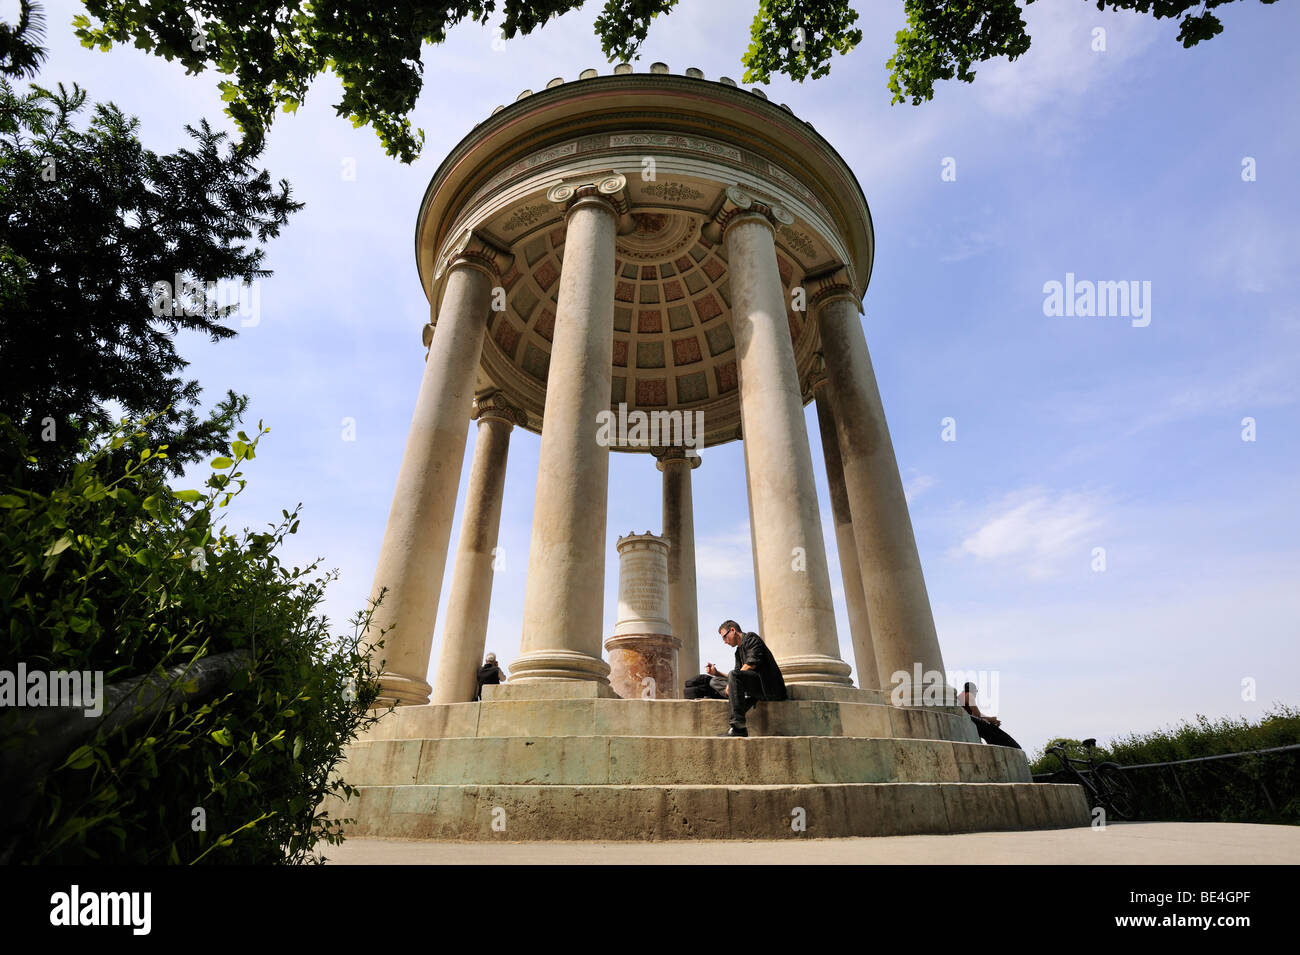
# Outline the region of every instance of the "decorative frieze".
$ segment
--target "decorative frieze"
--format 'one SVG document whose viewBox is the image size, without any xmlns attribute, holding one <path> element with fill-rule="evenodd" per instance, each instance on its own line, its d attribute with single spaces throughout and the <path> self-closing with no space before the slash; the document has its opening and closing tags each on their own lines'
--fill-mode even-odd
<svg viewBox="0 0 1300 955">
<path fill-rule="evenodd" d="M 546 203 L 541 203 L 533 205 L 518 207 L 511 215 L 504 224 L 502 228 L 507 232 L 511 232 L 525 226 L 530 226 L 542 222 L 551 217 L 553 213 L 553 205 Z"/>
<path fill-rule="evenodd" d="M 697 200 L 703 197 L 703 193 L 682 183 L 674 182 L 644 184 L 641 188 L 642 193 L 670 202 L 689 201 Z"/>
<path fill-rule="evenodd" d="M 806 259 L 813 259 L 816 254 L 816 249 L 808 235 L 788 226 L 782 226 L 778 231 L 781 238 L 791 249 L 798 253 Z"/>
</svg>

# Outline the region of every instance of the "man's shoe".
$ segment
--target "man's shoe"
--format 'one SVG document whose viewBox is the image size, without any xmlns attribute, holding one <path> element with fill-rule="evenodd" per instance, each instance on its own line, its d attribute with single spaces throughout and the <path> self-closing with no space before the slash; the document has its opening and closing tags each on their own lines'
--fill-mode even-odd
<svg viewBox="0 0 1300 955">
<path fill-rule="evenodd" d="M 747 727 L 737 727 L 732 725 L 726 733 L 716 734 L 720 737 L 748 737 Z"/>
</svg>

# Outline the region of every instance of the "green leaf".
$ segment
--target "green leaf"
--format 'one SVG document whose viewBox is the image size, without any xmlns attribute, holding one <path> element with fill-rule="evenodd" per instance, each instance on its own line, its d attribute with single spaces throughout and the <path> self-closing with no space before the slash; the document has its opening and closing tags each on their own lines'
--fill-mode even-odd
<svg viewBox="0 0 1300 955">
<path fill-rule="evenodd" d="M 173 490 L 172 496 L 186 503 L 194 503 L 202 499 L 202 495 L 199 491 L 191 489 L 177 491 Z"/>
<path fill-rule="evenodd" d="M 214 731 L 210 734 L 211 738 L 219 744 L 225 746 L 233 745 L 229 731 L 225 728 Z"/>
<path fill-rule="evenodd" d="M 45 551 L 43 556 L 49 557 L 58 555 L 64 551 L 74 543 L 74 537 L 71 533 L 67 533 L 52 545 Z"/>
<path fill-rule="evenodd" d="M 17 495 L 10 494 L 0 495 L 0 508 L 16 508 L 24 506 L 26 502 L 24 498 Z"/>
<path fill-rule="evenodd" d="M 89 746 L 83 745 L 74 750 L 68 757 L 63 764 L 61 768 L 66 768 L 76 770 L 82 770 L 90 767 L 94 763 L 95 751 Z"/>
<path fill-rule="evenodd" d="M 235 463 L 231 458 L 223 456 L 218 456 L 211 461 L 210 464 L 213 469 L 222 470 L 230 467 Z"/>
</svg>

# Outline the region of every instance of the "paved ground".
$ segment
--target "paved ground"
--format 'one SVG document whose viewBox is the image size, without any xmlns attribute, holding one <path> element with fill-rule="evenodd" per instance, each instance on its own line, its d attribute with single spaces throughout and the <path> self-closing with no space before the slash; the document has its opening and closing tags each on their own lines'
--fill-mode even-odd
<svg viewBox="0 0 1300 955">
<path fill-rule="evenodd" d="M 1209 823 L 1118 823 L 1101 830 L 1086 828 L 1041 831 L 748 842 L 735 841 L 632 843 L 542 842 L 456 843 L 353 838 L 326 852 L 332 864 L 685 864 L 704 860 L 711 864 L 742 862 L 753 864 L 951 864 L 960 860 L 991 864 L 1300 864 L 1300 827 Z"/>
</svg>

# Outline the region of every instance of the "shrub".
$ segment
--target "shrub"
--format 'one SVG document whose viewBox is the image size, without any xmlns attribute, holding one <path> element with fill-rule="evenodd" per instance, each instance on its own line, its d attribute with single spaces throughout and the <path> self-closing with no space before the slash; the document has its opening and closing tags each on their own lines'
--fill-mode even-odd
<svg viewBox="0 0 1300 955">
<path fill-rule="evenodd" d="M 0 489 L 0 618 L 7 632 L 0 671 L 102 671 L 108 703 L 97 721 L 69 711 L 5 709 L 0 766 L 10 768 L 12 805 L 0 850 L 8 861 L 52 863 L 133 863 L 186 862 L 291 863 L 314 861 L 317 843 L 342 841 L 341 825 L 320 808 L 327 796 L 354 793 L 336 773 L 345 746 L 378 717 L 366 713 L 377 697 L 373 652 L 359 638 L 375 607 L 355 615 L 351 637 L 334 638 L 318 608 L 333 573 L 282 565 L 275 551 L 298 527 L 298 508 L 264 531 L 233 534 L 213 522 L 246 484 L 239 467 L 253 456 L 265 429 L 252 438 L 239 431 L 228 455 L 214 459 L 205 490 L 171 491 L 166 484 L 166 447 L 148 448 L 143 424 L 114 430 L 92 450 L 89 443 L 62 483 L 46 494 L 21 486 L 22 469 Z M 50 745 L 75 738 L 75 749 L 53 752 Z M 9 440 L 22 442 L 17 430 L 0 418 Z"/>
<path fill-rule="evenodd" d="M 1137 790 L 1142 820 L 1179 820 L 1261 822 L 1300 824 L 1300 750 L 1128 770 L 1124 774 Z M 1110 760 L 1125 766 L 1175 762 L 1232 753 L 1245 753 L 1300 743 L 1300 710 L 1277 702 L 1256 725 L 1243 718 L 1212 721 L 1202 714 L 1171 729 L 1120 737 L 1094 751 L 1097 761 Z M 1045 750 L 1054 744 L 1064 744 L 1071 755 L 1084 755 L 1079 741 L 1062 739 L 1052 741 L 1030 762 L 1033 773 L 1054 773 L 1061 768 L 1056 758 Z"/>
</svg>

